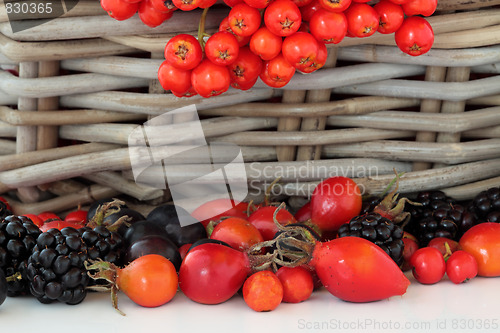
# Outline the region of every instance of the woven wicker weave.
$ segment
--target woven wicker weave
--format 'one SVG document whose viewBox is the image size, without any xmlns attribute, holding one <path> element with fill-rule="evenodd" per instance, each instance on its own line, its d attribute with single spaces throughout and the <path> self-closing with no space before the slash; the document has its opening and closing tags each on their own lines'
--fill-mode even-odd
<svg viewBox="0 0 500 333">
<path fill-rule="evenodd" d="M 19 77 L 0 69 L 0 194 L 8 196 L 16 213 L 35 213 L 47 210 L 62 212 L 100 198 L 125 195 L 144 208 L 169 200 L 168 191 L 135 184 L 131 171 L 127 138 L 135 127 L 150 118 L 187 105 L 196 104 L 207 140 L 232 143 L 241 147 L 250 184 L 250 199 L 261 200 L 264 189 L 277 178 L 281 179 L 272 192 L 279 198 L 290 198 L 290 205 L 300 205 L 321 178 L 337 174 L 353 177 L 367 193 L 380 194 L 394 176 L 394 169 L 405 173 L 400 182 L 400 192 L 407 193 L 438 188 L 459 199 L 467 199 L 486 188 L 500 185 L 500 0 L 464 1 L 440 0 L 438 10 L 429 20 L 437 36 L 432 50 L 421 57 L 409 57 L 398 50 L 392 36 L 376 34 L 365 39 L 347 38 L 338 45 L 330 46 L 326 67 L 310 75 L 296 75 L 284 89 L 271 89 L 260 82 L 249 91 L 231 90 L 222 95 L 208 99 L 175 97 L 162 89 L 157 80 L 157 70 L 163 59 L 163 48 L 170 37 L 181 32 L 195 33 L 201 11 L 176 12 L 172 18 L 157 28 L 147 28 L 136 16 L 121 23 L 108 17 L 96 0 L 80 0 L 77 6 L 64 16 L 27 30 L 13 34 L 4 7 L 0 7 L 0 65 L 4 68 L 18 68 Z M 228 11 L 221 6 L 209 11 L 206 30 L 212 31 Z M 178 165 L 179 177 L 196 165 Z"/>
</svg>

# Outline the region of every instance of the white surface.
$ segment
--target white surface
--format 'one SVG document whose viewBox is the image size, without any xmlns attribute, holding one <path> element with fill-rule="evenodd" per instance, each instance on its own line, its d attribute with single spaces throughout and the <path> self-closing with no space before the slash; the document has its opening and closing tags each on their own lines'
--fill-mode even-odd
<svg viewBox="0 0 500 333">
<path fill-rule="evenodd" d="M 111 306 L 109 294 L 89 293 L 83 303 L 74 306 L 58 303 L 42 304 L 32 297 L 8 298 L 0 308 L 0 323 L 2 332 L 20 332 L 55 333 L 104 332 L 108 333 L 185 332 L 254 332 L 258 333 L 273 332 L 475 332 L 500 332 L 500 278 L 476 278 L 465 284 L 455 285 L 445 278 L 435 285 L 421 285 L 409 275 L 411 283 L 405 295 L 371 303 L 350 303 L 339 300 L 323 289 L 314 292 L 310 299 L 300 304 L 282 304 L 272 312 L 258 313 L 247 307 L 241 296 L 237 295 L 225 303 L 217 305 L 203 305 L 190 301 L 180 291 L 171 302 L 157 308 L 145 308 L 135 305 L 123 294 L 119 294 L 119 307 L 127 316 L 120 316 Z"/>
</svg>

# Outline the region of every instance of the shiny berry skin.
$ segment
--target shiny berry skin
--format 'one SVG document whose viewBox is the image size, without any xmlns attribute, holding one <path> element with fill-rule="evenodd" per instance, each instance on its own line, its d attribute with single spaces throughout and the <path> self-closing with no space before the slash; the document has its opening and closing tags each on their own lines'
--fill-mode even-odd
<svg viewBox="0 0 500 333">
<path fill-rule="evenodd" d="M 402 3 L 402 8 L 406 16 L 422 15 L 427 17 L 432 15 L 435 11 L 437 7 L 438 0 L 412 0 L 408 2 L 403 4 Z"/>
<path fill-rule="evenodd" d="M 404 20 L 404 13 L 402 7 L 387 0 L 382 0 L 373 7 L 379 15 L 380 17 L 378 32 L 385 34 L 390 34 L 395 32 L 400 27 Z"/>
<path fill-rule="evenodd" d="M 267 27 L 263 26 L 252 35 L 249 44 L 249 46 L 252 52 L 257 55 L 263 60 L 270 60 L 277 56 L 281 52 L 282 42 L 282 37 L 279 36 L 271 32 Z"/>
<path fill-rule="evenodd" d="M 314 283 L 311 271 L 301 266 L 293 267 L 286 267 L 284 266 L 279 268 L 276 274 L 280 280 L 283 287 L 283 302 L 290 303 L 298 303 L 309 299 L 314 289 Z"/>
<path fill-rule="evenodd" d="M 417 281 L 423 284 L 434 284 L 440 281 L 443 277 L 446 271 L 446 264 L 443 256 L 439 250 L 435 248 L 431 247 L 424 247 L 419 249 L 414 253 L 410 259 L 410 263 L 412 267 L 412 271 L 413 275 Z"/>
<path fill-rule="evenodd" d="M 399 29 L 395 33 L 395 42 L 402 52 L 406 53 L 412 56 L 418 56 L 427 53 L 431 48 L 434 42 L 434 32 L 432 27 L 425 18 L 418 16 L 412 16 L 405 19 Z"/>
<path fill-rule="evenodd" d="M 22 294 L 29 294 L 28 282 L 26 276 L 26 268 L 28 259 L 36 243 L 36 240 L 41 231 L 29 218 L 22 216 L 9 215 L 0 221 L 0 268 L 6 276 L 10 276 L 20 272 L 22 278 L 7 282 L 7 292 L 9 296 L 16 296 Z"/>
<path fill-rule="evenodd" d="M 317 225 L 320 230 L 336 232 L 342 224 L 347 223 L 354 217 L 360 214 L 362 203 L 361 190 L 353 180 L 349 178 L 340 176 L 334 176 L 326 179 L 320 182 L 313 191 L 311 199 L 311 222 Z"/>
<path fill-rule="evenodd" d="M 477 217 L 478 222 L 500 222 L 500 187 L 494 187 L 486 190 L 482 191 L 474 197 L 472 204 L 472 210 Z"/>
<path fill-rule="evenodd" d="M 158 70 L 158 79 L 163 89 L 182 94 L 186 93 L 192 87 L 191 80 L 191 70 L 186 70 L 177 68 L 173 65 L 168 60 L 163 61 Z"/>
<path fill-rule="evenodd" d="M 228 23 L 231 29 L 236 35 L 245 37 L 250 36 L 256 31 L 258 30 L 261 24 L 261 15 L 258 9 L 252 7 L 245 3 L 239 3 L 232 8 L 228 15 Z"/>
<path fill-rule="evenodd" d="M 238 57 L 232 65 L 228 66 L 230 72 L 231 80 L 231 85 L 234 87 L 244 88 L 250 85 L 253 86 L 259 75 L 262 70 L 263 62 L 261 58 L 257 55 L 252 52 L 248 46 L 240 48 Z"/>
<path fill-rule="evenodd" d="M 238 42 L 236 38 L 233 34 L 225 31 L 218 31 L 211 36 L 206 42 L 205 47 L 205 53 L 208 59 L 217 65 L 226 66 L 233 64 L 236 60 L 239 54 L 239 46 Z"/>
<path fill-rule="evenodd" d="M 274 58 L 270 60 L 264 62 L 262 71 L 259 76 L 264 83 L 271 87 L 279 88 L 284 86 L 289 83 L 293 76 L 295 72 L 295 68 L 291 64 L 286 61 L 282 53 L 280 53 Z"/>
<path fill-rule="evenodd" d="M 336 13 L 323 9 L 318 9 L 312 16 L 309 23 L 310 30 L 312 35 L 317 39 L 327 44 L 336 44 L 342 41 L 346 35 L 347 31 L 347 19 L 343 13 Z"/>
<path fill-rule="evenodd" d="M 461 248 L 474 256 L 478 263 L 478 275 L 490 277 L 500 276 L 500 262 L 498 259 L 500 256 L 500 235 L 500 224 L 493 222 L 484 222 L 474 226 L 464 233 L 459 242 Z"/>
<path fill-rule="evenodd" d="M 367 37 L 372 35 L 378 30 L 379 24 L 379 15 L 374 8 L 367 4 L 361 3 L 357 3 L 351 5 L 345 12 L 346 17 L 348 25 L 348 32 L 357 37 Z"/>
<path fill-rule="evenodd" d="M 194 89 L 199 95 L 206 98 L 219 95 L 227 91 L 230 85 L 230 76 L 228 68 L 225 66 L 217 65 L 205 58 L 197 67 L 192 70 L 191 77 L 191 82 Z"/>
<path fill-rule="evenodd" d="M 153 28 L 159 26 L 165 21 L 171 18 L 173 14 L 173 11 L 168 12 L 164 12 L 156 10 L 153 6 L 150 0 L 141 0 L 139 7 L 138 12 L 140 20 L 146 25 Z"/>
<path fill-rule="evenodd" d="M 210 236 L 211 239 L 220 240 L 227 243 L 233 248 L 242 251 L 246 251 L 253 245 L 264 241 L 263 237 L 257 228 L 247 220 L 235 217 L 231 217 L 223 220 L 215 226 Z"/>
<path fill-rule="evenodd" d="M 339 0 L 335 1 L 327 0 L 319 0 L 320 5 L 325 9 L 332 12 L 336 12 L 338 13 L 343 12 L 348 9 L 352 2 L 351 0 Z"/>
<path fill-rule="evenodd" d="M 197 38 L 188 34 L 178 34 L 169 40 L 166 45 L 164 51 L 165 59 L 173 66 L 179 69 L 186 70 L 190 70 L 196 67 L 201 61 L 203 57 L 203 51 Z"/>
<path fill-rule="evenodd" d="M 264 21 L 267 28 L 276 35 L 285 37 L 297 32 L 300 27 L 302 19 L 300 9 L 295 3 L 290 0 L 275 0 L 269 4 L 264 13 Z"/>
<path fill-rule="evenodd" d="M 144 307 L 157 307 L 169 302 L 173 299 L 176 294 L 178 285 L 178 277 L 174 265 L 166 258 L 160 255 L 154 254 L 147 254 L 136 259 L 122 269 L 117 269 L 116 282 L 118 288 L 124 292 L 133 302 Z"/>
<path fill-rule="evenodd" d="M 477 276 L 478 272 L 478 264 L 474 256 L 467 252 L 462 250 L 457 251 L 453 252 L 446 262 L 446 273 L 448 277 L 453 283 L 458 284 L 466 282 L 471 279 Z"/>
<path fill-rule="evenodd" d="M 126 20 L 130 18 L 138 11 L 140 4 L 139 2 L 134 3 L 128 2 L 121 0 L 101 0 L 101 6 L 108 14 L 108 15 L 116 20 L 121 21 Z"/>
<path fill-rule="evenodd" d="M 193 247 L 187 253 L 181 265 L 179 272 L 179 286 L 182 291 L 189 299 L 202 304 L 218 304 L 226 301 L 235 295 L 242 286 L 251 271 L 249 259 L 247 254 L 224 245 L 207 242 Z"/>
<path fill-rule="evenodd" d="M 270 240 L 274 238 L 276 234 L 279 230 L 277 226 L 274 221 L 274 214 L 278 207 L 272 206 L 264 206 L 259 208 L 255 211 L 248 217 L 248 221 L 257 228 L 265 240 Z M 280 209 L 276 214 L 276 219 L 278 223 L 282 225 L 286 225 L 297 222 L 294 216 L 290 212 L 285 209 Z"/>
</svg>

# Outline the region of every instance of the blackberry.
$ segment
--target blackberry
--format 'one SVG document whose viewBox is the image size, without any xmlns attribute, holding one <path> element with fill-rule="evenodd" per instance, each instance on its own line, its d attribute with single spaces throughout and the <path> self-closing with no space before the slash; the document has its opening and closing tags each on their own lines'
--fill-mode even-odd
<svg viewBox="0 0 500 333">
<path fill-rule="evenodd" d="M 379 205 L 382 200 L 380 197 L 376 196 L 371 196 L 364 198 L 362 202 L 362 207 L 360 212 L 360 216 L 371 212 Z"/>
<path fill-rule="evenodd" d="M 9 215 L 0 222 L 0 267 L 4 272 L 6 276 L 11 277 L 17 276 L 19 278 L 9 279 L 7 292 L 9 296 L 14 296 L 29 293 L 28 284 L 26 273 L 27 262 L 38 237 L 41 231 L 29 218 L 21 216 Z"/>
<path fill-rule="evenodd" d="M 120 266 L 123 249 L 123 240 L 119 234 L 108 230 L 102 226 L 93 228 L 85 227 L 78 229 L 67 227 L 61 230 L 51 229 L 41 234 L 37 239 L 32 253 L 28 260 L 27 270 L 31 294 L 37 298 L 41 303 L 49 303 L 57 301 L 72 305 L 82 302 L 86 296 L 90 280 L 84 263 L 89 259 L 102 259 Z"/>
<path fill-rule="evenodd" d="M 493 187 L 495 188 L 490 188 L 477 194 L 472 201 L 471 208 L 477 218 L 478 222 L 500 222 L 500 187 Z"/>
<path fill-rule="evenodd" d="M 386 218 L 377 213 L 372 212 L 363 215 L 357 216 L 350 220 L 350 222 L 341 226 L 338 231 L 338 237 L 342 237 L 351 236 L 364 238 L 374 243 L 380 247 L 400 266 L 403 262 L 403 257 L 404 243 L 402 239 L 403 235 L 403 229 Z"/>
<path fill-rule="evenodd" d="M 443 237 L 451 239 L 458 240 L 463 233 L 475 224 L 475 219 L 473 214 L 462 204 L 449 197 L 443 191 L 426 191 L 418 193 L 416 201 L 422 204 L 420 207 L 416 206 L 410 208 L 411 220 L 405 230 L 414 235 L 419 241 L 421 246 L 426 246 L 432 238 Z"/>
</svg>

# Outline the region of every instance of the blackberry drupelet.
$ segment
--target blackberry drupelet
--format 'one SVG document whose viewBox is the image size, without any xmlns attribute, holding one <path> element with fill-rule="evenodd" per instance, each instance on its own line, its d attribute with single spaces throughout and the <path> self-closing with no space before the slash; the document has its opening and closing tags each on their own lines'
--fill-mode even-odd
<svg viewBox="0 0 500 333">
<path fill-rule="evenodd" d="M 444 192 L 436 190 L 432 191 L 423 191 L 418 193 L 414 201 L 420 204 L 420 205 L 409 206 L 405 207 L 405 210 L 410 213 L 412 222 L 417 221 L 427 216 L 432 215 L 432 212 L 440 208 L 448 206 L 451 203 L 456 203 L 452 198 L 447 196 Z"/>
<path fill-rule="evenodd" d="M 472 199 L 471 209 L 474 213 L 479 223 L 480 222 L 500 222 L 500 187 L 493 187 L 495 188 L 490 188 L 477 194 L 473 200 Z"/>
<path fill-rule="evenodd" d="M 462 204 L 447 196 L 441 191 L 426 191 L 418 193 L 416 201 L 422 204 L 422 206 L 415 206 L 410 208 L 411 221 L 405 230 L 414 235 L 419 240 L 420 246 L 426 246 L 432 238 L 443 237 L 451 239 L 458 240 L 462 234 L 475 224 L 475 219 L 473 214 Z"/>
<path fill-rule="evenodd" d="M 338 237 L 354 236 L 364 238 L 374 243 L 380 247 L 399 265 L 401 265 L 403 261 L 403 256 L 404 244 L 402 239 L 403 235 L 403 229 L 386 218 L 377 213 L 372 212 L 355 217 L 348 223 L 341 226 L 338 231 Z"/>
<path fill-rule="evenodd" d="M 27 262 L 38 237 L 41 231 L 29 218 L 22 216 L 9 215 L 0 221 L 0 267 L 4 272 L 6 276 L 11 277 L 17 276 L 17 278 L 9 279 L 7 292 L 9 296 L 15 296 L 29 293 L 28 284 L 26 273 Z"/>
<path fill-rule="evenodd" d="M 361 210 L 360 215 L 363 215 L 371 212 L 379 205 L 382 200 L 382 198 L 377 196 L 371 196 L 364 198 L 362 202 L 362 206 Z"/>
<path fill-rule="evenodd" d="M 99 258 L 121 266 L 122 254 L 124 250 L 122 238 L 118 233 L 109 231 L 103 225 L 92 229 L 88 227 L 77 229 L 66 227 L 61 230 L 53 229 L 43 233 L 38 238 L 32 254 L 29 258 L 27 270 L 31 293 L 42 303 L 50 303 L 54 301 L 58 301 L 73 305 L 82 302 L 86 296 L 90 280 L 84 264 L 86 260 Z"/>
</svg>

